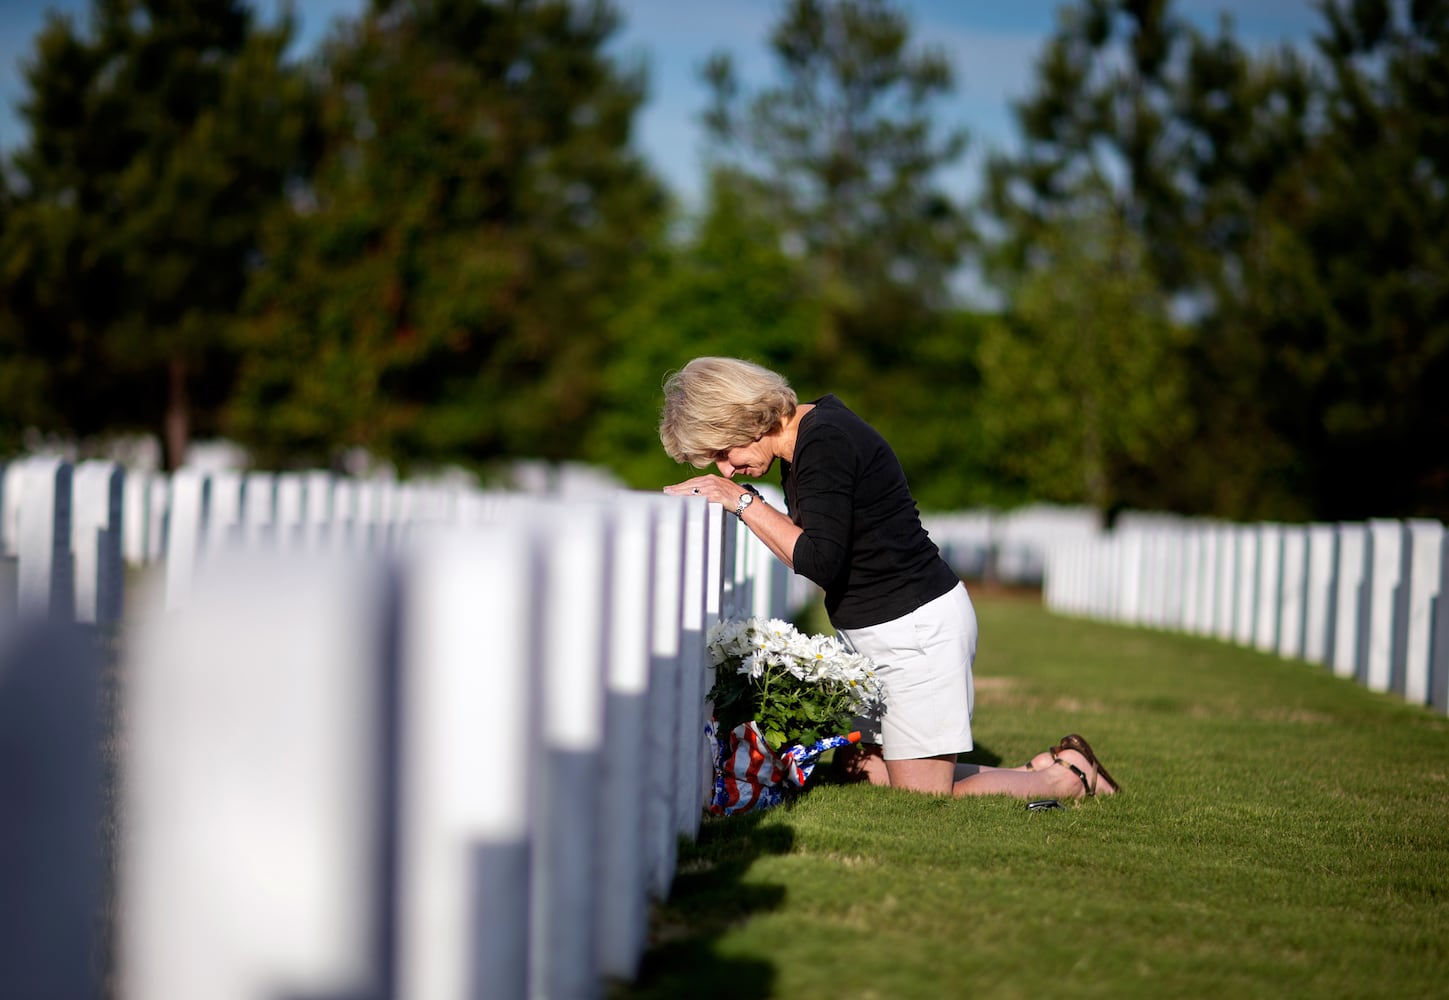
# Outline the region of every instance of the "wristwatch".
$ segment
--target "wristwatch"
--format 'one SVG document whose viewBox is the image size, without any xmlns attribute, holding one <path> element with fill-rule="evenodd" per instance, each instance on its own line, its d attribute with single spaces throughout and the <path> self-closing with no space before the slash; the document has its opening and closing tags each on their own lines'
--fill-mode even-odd
<svg viewBox="0 0 1449 1000">
<path fill-rule="evenodd" d="M 739 496 L 737 506 L 734 512 L 735 516 L 742 520 L 744 511 L 759 495 L 758 490 L 750 484 L 743 484 L 746 491 Z"/>
</svg>

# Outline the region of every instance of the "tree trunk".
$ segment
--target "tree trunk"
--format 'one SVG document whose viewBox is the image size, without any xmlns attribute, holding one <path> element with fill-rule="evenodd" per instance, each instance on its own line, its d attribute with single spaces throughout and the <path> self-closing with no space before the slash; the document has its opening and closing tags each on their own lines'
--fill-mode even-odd
<svg viewBox="0 0 1449 1000">
<path fill-rule="evenodd" d="M 164 419 L 164 435 L 165 463 L 168 471 L 174 471 L 184 464 L 189 443 L 190 411 L 187 383 L 188 368 L 185 358 L 174 354 L 168 361 L 168 389 L 167 406 Z"/>
</svg>

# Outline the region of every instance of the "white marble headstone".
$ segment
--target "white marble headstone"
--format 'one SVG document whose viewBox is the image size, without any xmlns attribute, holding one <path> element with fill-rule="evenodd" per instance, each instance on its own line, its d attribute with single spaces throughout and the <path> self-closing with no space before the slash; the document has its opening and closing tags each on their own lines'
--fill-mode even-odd
<svg viewBox="0 0 1449 1000">
<path fill-rule="evenodd" d="M 149 489 L 149 500 L 147 506 L 146 551 L 145 564 L 159 563 L 165 556 L 167 549 L 170 518 L 170 487 L 166 477 L 157 475 L 151 478 Z"/>
<path fill-rule="evenodd" d="M 74 470 L 71 550 L 75 569 L 75 615 L 77 621 L 89 623 L 109 623 L 121 620 L 124 603 L 124 564 L 122 550 L 124 471 L 119 464 L 105 461 L 85 461 Z"/>
<path fill-rule="evenodd" d="M 244 522 L 246 502 L 246 478 L 239 471 L 221 470 L 210 474 L 210 501 L 205 533 L 205 552 L 214 552 L 240 545 L 244 539 Z"/>
<path fill-rule="evenodd" d="M 1234 636 L 1234 624 L 1237 607 L 1238 567 L 1238 528 L 1231 524 L 1222 524 L 1218 529 L 1217 593 L 1214 604 L 1215 638 L 1230 642 Z"/>
<path fill-rule="evenodd" d="M 319 550 L 328 544 L 333 519 L 334 477 L 326 471 L 311 471 L 304 475 L 305 500 L 304 531 L 306 549 L 312 551 Z"/>
<path fill-rule="evenodd" d="M 1199 629 L 1200 597 L 1203 586 L 1203 533 L 1199 524 L 1193 522 L 1183 526 L 1181 542 L 1181 558 L 1182 580 L 1179 622 L 1180 629 L 1187 634 L 1197 634 Z"/>
<path fill-rule="evenodd" d="M 268 548 L 273 544 L 275 531 L 277 492 L 276 475 L 263 472 L 252 472 L 245 475 L 244 486 L 245 503 L 242 512 L 241 534 L 244 546 L 253 550 Z"/>
<path fill-rule="evenodd" d="M 651 895 L 662 900 L 667 896 L 677 861 L 676 799 L 680 774 L 677 710 L 680 702 L 681 642 L 683 599 L 684 504 L 677 498 L 661 498 L 654 501 L 657 506 L 655 525 L 651 659 L 648 711 L 649 757 L 649 797 L 646 803 L 646 836 L 649 849 Z"/>
<path fill-rule="evenodd" d="M 1368 574 L 1367 659 L 1363 667 L 1363 680 L 1371 690 L 1382 692 L 1390 690 L 1393 683 L 1392 671 L 1394 651 L 1395 617 L 1397 592 L 1400 585 L 1404 550 L 1405 528 L 1401 521 L 1376 519 L 1368 522 L 1370 557 L 1367 567 Z"/>
<path fill-rule="evenodd" d="M 101 738 L 98 709 L 101 704 L 101 665 L 97 645 L 69 624 L 58 622 L 10 622 L 0 613 L 0 818 L 0 977 L 0 993 L 15 998 L 99 997 L 110 994 L 100 977 L 100 916 L 106 903 L 99 831 L 103 828 Z"/>
<path fill-rule="evenodd" d="M 1304 619 L 1303 658 L 1309 662 L 1330 667 L 1336 629 L 1335 625 L 1338 561 L 1338 535 L 1335 525 L 1318 523 L 1308 526 L 1307 574 Z"/>
<path fill-rule="evenodd" d="M 22 478 L 23 460 L 0 465 L 0 557 L 13 557 L 17 555 L 18 535 L 18 518 Z"/>
<path fill-rule="evenodd" d="M 600 871 L 596 868 L 601 806 L 598 779 L 602 769 L 605 699 L 605 670 L 608 562 L 605 508 L 585 500 L 572 500 L 567 506 L 545 503 L 533 511 L 544 550 L 544 596 L 542 612 L 541 737 L 537 783 L 530 975 L 533 996 L 585 998 L 598 995 L 596 918 Z"/>
<path fill-rule="evenodd" d="M 1449 714 L 1449 531 L 1446 531 L 1441 543 L 1440 556 L 1440 575 L 1438 593 L 1434 600 L 1430 626 L 1429 703 L 1436 711 Z"/>
<path fill-rule="evenodd" d="M 1118 540 L 1122 561 L 1119 567 L 1119 586 L 1118 620 L 1132 625 L 1141 624 L 1142 616 L 1143 537 L 1141 532 L 1134 530 L 1121 535 Z"/>
<path fill-rule="evenodd" d="M 1447 600 L 1440 590 L 1445 529 L 1441 522 L 1427 520 L 1410 520 L 1407 525 L 1410 537 L 1409 546 L 1412 552 L 1404 665 L 1404 697 L 1415 704 L 1428 704 L 1430 691 L 1430 670 L 1433 635 L 1433 613 L 1436 601 Z"/>
<path fill-rule="evenodd" d="M 1336 572 L 1337 584 L 1335 600 L 1332 668 L 1338 677 L 1355 677 L 1360 670 L 1363 662 L 1365 591 L 1367 576 L 1367 526 L 1356 523 L 1343 523 L 1338 526 L 1338 554 Z"/>
<path fill-rule="evenodd" d="M 170 485 L 165 587 L 167 608 L 179 607 L 187 598 L 204 559 L 210 501 L 210 475 L 193 468 L 183 468 L 172 474 Z"/>
<path fill-rule="evenodd" d="M 1235 528 L 1236 548 L 1236 580 L 1234 586 L 1233 639 L 1238 645 L 1247 646 L 1252 645 L 1255 633 L 1255 620 L 1257 608 L 1257 592 L 1261 541 L 1256 525 L 1239 525 Z"/>
<path fill-rule="evenodd" d="M 1197 627 L 1193 630 L 1195 635 L 1212 636 L 1217 632 L 1217 615 L 1218 577 L 1221 560 L 1220 556 L 1221 534 L 1216 525 L 1210 522 L 1203 525 L 1199 530 L 1201 550 L 1200 563 L 1200 583 L 1198 595 Z"/>
<path fill-rule="evenodd" d="M 273 997 L 389 996 L 385 970 L 392 966 L 389 814 L 395 749 L 389 609 L 379 568 L 234 553 L 216 553 L 179 610 L 145 612 L 126 667 L 130 741 L 125 770 L 126 851 L 120 893 L 122 995 L 150 1000 L 260 1000 Z"/>
<path fill-rule="evenodd" d="M 1308 581 L 1308 531 L 1303 525 L 1294 525 L 1283 528 L 1282 545 L 1282 597 L 1277 652 L 1285 658 L 1296 659 L 1302 657 Z"/>
<path fill-rule="evenodd" d="M 135 469 L 129 469 L 125 472 L 123 490 L 123 532 L 122 551 L 125 562 L 134 566 L 144 565 L 148 562 L 147 531 L 149 527 L 149 508 L 151 496 L 150 488 L 153 474 Z"/>
<path fill-rule="evenodd" d="M 645 819 L 650 774 L 647 706 L 652 641 L 651 618 L 653 606 L 652 586 L 655 503 L 636 494 L 620 499 L 612 515 L 610 574 L 610 605 L 604 742 L 607 748 L 600 774 L 601 821 L 597 854 L 601 888 L 597 897 L 598 969 L 604 976 L 633 980 L 645 945 L 649 875 Z"/>
<path fill-rule="evenodd" d="M 538 683 L 542 666 L 538 640 L 541 574 L 536 547 L 527 532 L 501 525 L 456 535 L 417 538 L 407 556 L 404 614 L 404 763 L 399 896 L 400 916 L 399 996 L 453 1000 L 483 996 L 518 998 L 528 995 L 529 917 L 535 782 L 539 748 Z"/>
<path fill-rule="evenodd" d="M 279 551 L 288 552 L 303 551 L 305 546 L 306 493 L 303 477 L 296 473 L 281 473 L 276 478 L 276 501 L 274 526 L 274 541 Z"/>
<path fill-rule="evenodd" d="M 680 767 L 677 777 L 676 826 L 679 833 L 693 839 L 698 833 L 703 805 L 698 767 L 703 739 L 705 718 L 704 709 L 707 691 L 704 684 L 708 659 L 706 651 L 706 594 L 708 559 L 710 504 L 702 498 L 689 497 L 680 499 L 685 509 L 679 701 L 676 711 L 678 752 Z"/>
<path fill-rule="evenodd" d="M 1266 523 L 1258 525 L 1258 566 L 1253 644 L 1259 651 L 1272 652 L 1277 649 L 1282 597 L 1282 525 Z"/>
<path fill-rule="evenodd" d="M 333 488 L 333 508 L 330 529 L 330 544 L 335 548 L 350 549 L 355 547 L 355 535 L 360 502 L 358 485 L 350 480 L 340 478 L 335 481 Z"/>
<path fill-rule="evenodd" d="M 73 491 L 73 467 L 62 459 L 35 457 L 21 462 L 21 484 L 19 494 L 17 560 L 17 602 L 19 613 L 24 617 L 70 620 L 74 614 L 74 573 L 70 547 Z"/>
</svg>

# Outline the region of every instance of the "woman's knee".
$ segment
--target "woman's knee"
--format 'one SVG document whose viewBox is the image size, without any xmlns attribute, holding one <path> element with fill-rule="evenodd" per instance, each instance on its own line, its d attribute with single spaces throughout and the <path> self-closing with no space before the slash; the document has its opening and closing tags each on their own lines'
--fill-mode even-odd
<svg viewBox="0 0 1449 1000">
<path fill-rule="evenodd" d="M 890 785 L 890 778 L 878 744 L 857 744 L 836 749 L 833 760 L 834 773 L 838 780 L 845 782 L 865 782 L 878 785 Z"/>
<path fill-rule="evenodd" d="M 930 757 L 884 761 L 892 787 L 931 794 L 949 795 L 953 788 L 956 754 L 949 754 Z"/>
</svg>

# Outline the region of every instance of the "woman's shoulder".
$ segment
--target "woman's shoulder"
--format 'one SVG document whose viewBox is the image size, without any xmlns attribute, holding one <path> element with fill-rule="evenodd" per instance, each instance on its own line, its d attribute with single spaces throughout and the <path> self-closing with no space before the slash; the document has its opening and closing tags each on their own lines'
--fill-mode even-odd
<svg viewBox="0 0 1449 1000">
<path fill-rule="evenodd" d="M 796 461 L 812 467 L 824 463 L 842 468 L 857 465 L 872 449 L 873 433 L 867 424 L 833 395 L 828 395 L 812 402 L 813 407 L 803 418 L 794 457 Z"/>
<path fill-rule="evenodd" d="M 846 404 L 833 394 L 828 394 L 812 402 L 813 409 L 806 415 L 805 425 L 814 428 L 823 429 L 828 428 L 854 438 L 872 438 L 876 433 L 869 423 L 849 408 Z"/>
<path fill-rule="evenodd" d="M 831 437 L 847 431 L 851 423 L 856 419 L 853 413 L 833 394 L 828 394 L 801 406 L 806 411 L 801 419 L 800 428 L 801 438 L 820 438 Z"/>
<path fill-rule="evenodd" d="M 844 421 L 859 419 L 835 394 L 827 394 L 807 403 L 809 410 L 804 418 L 813 424 L 838 424 Z"/>
</svg>

